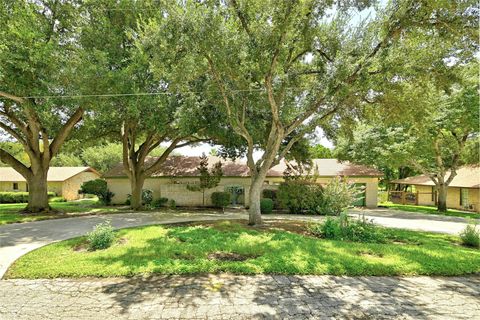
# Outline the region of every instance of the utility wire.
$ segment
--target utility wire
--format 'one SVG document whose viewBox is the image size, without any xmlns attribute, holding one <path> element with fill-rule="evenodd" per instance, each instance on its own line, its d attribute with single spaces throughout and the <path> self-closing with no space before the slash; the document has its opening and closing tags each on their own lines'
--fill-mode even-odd
<svg viewBox="0 0 480 320">
<path fill-rule="evenodd" d="M 23 96 L 19 98 L 26 99 L 39 99 L 60 98 L 76 98 L 107 97 L 118 97 L 141 96 L 150 96 L 165 95 L 169 95 L 174 94 L 167 92 L 145 92 L 141 93 L 131 93 L 109 94 L 90 94 L 68 95 L 45 95 Z M 243 89 L 227 90 L 230 92 L 256 92 L 265 91 L 264 87 L 257 89 Z M 205 91 L 188 91 L 184 93 L 201 93 Z M 215 90 L 213 91 L 208 91 L 209 93 L 222 92 L 219 90 Z M 294 87 L 289 88 L 294 90 Z M 297 87 L 295 89 L 302 89 Z M 309 88 L 304 88 L 305 89 Z"/>
</svg>

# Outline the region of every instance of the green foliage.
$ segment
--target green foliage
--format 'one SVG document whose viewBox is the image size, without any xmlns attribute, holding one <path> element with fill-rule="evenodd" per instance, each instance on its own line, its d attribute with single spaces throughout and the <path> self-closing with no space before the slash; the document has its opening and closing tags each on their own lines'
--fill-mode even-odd
<svg viewBox="0 0 480 320">
<path fill-rule="evenodd" d="M 54 203 L 63 202 L 67 202 L 67 200 L 63 197 L 53 197 L 49 199 L 49 202 Z"/>
<path fill-rule="evenodd" d="M 478 248 L 480 248 L 480 231 L 478 228 L 477 230 L 478 223 L 476 223 L 470 222 L 466 227 L 460 234 L 460 237 L 463 245 Z"/>
<path fill-rule="evenodd" d="M 0 192 L 0 203 L 27 203 L 28 201 L 29 193 L 27 192 Z M 51 198 L 56 196 L 57 195 L 53 192 L 48 192 L 48 197 Z"/>
<path fill-rule="evenodd" d="M 168 207 L 172 209 L 175 209 L 176 207 L 176 201 L 173 199 L 169 199 L 168 202 Z"/>
<path fill-rule="evenodd" d="M 107 205 L 111 204 L 112 199 L 114 195 L 108 188 L 106 180 L 100 179 L 96 179 L 94 180 L 87 181 L 83 183 L 79 192 L 81 194 L 91 194 L 96 195 L 103 204 Z"/>
<path fill-rule="evenodd" d="M 238 201 L 238 198 L 242 195 L 244 195 L 244 190 L 243 186 L 237 185 L 231 185 L 233 186 L 229 186 L 225 187 L 225 190 L 230 193 L 231 193 L 232 197 L 232 199 L 231 203 L 234 205 L 236 205 Z"/>
<path fill-rule="evenodd" d="M 293 214 L 300 214 L 304 213 L 311 214 L 322 214 L 321 209 L 323 206 L 323 189 L 321 185 L 304 181 L 287 181 L 280 184 L 277 195 L 281 207 L 286 208 Z"/>
<path fill-rule="evenodd" d="M 147 206 L 149 206 L 152 204 L 153 198 L 153 191 L 149 189 L 143 189 L 142 192 L 142 196 L 141 194 L 142 199 L 142 203 Z"/>
<path fill-rule="evenodd" d="M 376 226 L 373 222 L 369 221 L 363 217 L 360 219 L 350 219 L 347 214 L 343 213 L 340 216 L 335 218 L 329 217 L 322 223 L 313 223 L 309 225 L 309 231 L 316 236 L 327 239 L 347 241 L 360 242 L 383 243 L 387 242 L 387 236 L 383 228 Z"/>
<path fill-rule="evenodd" d="M 92 232 L 88 233 L 87 236 L 88 245 L 89 249 L 93 251 L 97 250 L 106 249 L 110 247 L 113 243 L 115 239 L 114 229 L 109 222 L 104 222 L 95 226 Z"/>
<path fill-rule="evenodd" d="M 197 169 L 200 175 L 199 178 L 199 184 L 191 185 L 187 185 L 187 189 L 191 191 L 201 191 L 203 195 L 203 205 L 205 205 L 205 191 L 212 188 L 216 187 L 220 182 L 221 178 L 223 175 L 222 166 L 221 162 L 216 163 L 211 170 L 209 170 L 208 161 L 208 157 L 203 152 L 200 158 L 200 163 Z"/>
<path fill-rule="evenodd" d="M 264 189 L 262 192 L 263 199 L 264 198 L 272 199 L 273 200 L 273 204 L 275 209 L 279 209 L 281 207 L 280 204 L 277 194 L 278 190 L 270 189 Z"/>
<path fill-rule="evenodd" d="M 117 143 L 106 143 L 108 144 L 94 146 L 90 147 L 84 148 L 80 156 L 82 160 L 86 165 L 96 169 L 97 170 L 102 173 L 106 173 L 115 166 L 122 162 L 122 145 Z"/>
<path fill-rule="evenodd" d="M 260 201 L 260 206 L 262 215 L 263 214 L 268 214 L 272 213 L 274 205 L 273 200 L 269 198 L 262 198 Z"/>
<path fill-rule="evenodd" d="M 157 199 L 156 199 L 152 202 L 152 206 L 155 208 L 165 207 L 167 204 L 169 200 L 169 199 L 165 197 L 161 197 Z"/>
<path fill-rule="evenodd" d="M 316 144 L 318 145 L 310 146 L 309 150 L 310 156 L 313 159 L 317 158 L 320 159 L 327 159 L 334 158 L 332 151 L 328 148 L 320 144 Z"/>
<path fill-rule="evenodd" d="M 215 207 L 220 208 L 224 208 L 230 204 L 231 200 L 231 194 L 227 192 L 213 192 L 211 196 L 212 204 Z"/>
<path fill-rule="evenodd" d="M 322 195 L 322 201 L 319 210 L 322 214 L 331 215 L 339 215 L 343 212 L 350 206 L 354 203 L 359 194 L 359 191 L 355 185 L 342 180 L 341 178 L 333 178 L 327 185 L 323 190 Z"/>
</svg>

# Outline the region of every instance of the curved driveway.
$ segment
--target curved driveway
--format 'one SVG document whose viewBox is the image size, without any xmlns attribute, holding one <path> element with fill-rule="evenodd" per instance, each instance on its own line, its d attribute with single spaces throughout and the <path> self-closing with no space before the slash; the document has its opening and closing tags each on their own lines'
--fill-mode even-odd
<svg viewBox="0 0 480 320">
<path fill-rule="evenodd" d="M 147 212 L 88 216 L 12 224 L 0 226 L 0 279 L 8 268 L 16 259 L 30 251 L 50 243 L 83 235 L 88 232 L 97 224 L 106 220 L 110 220 L 113 227 L 118 228 L 132 227 L 143 225 L 176 223 L 180 222 L 210 220 L 237 219 L 243 219 L 247 218 L 246 212 L 238 210 L 224 213 L 219 212 L 199 211 Z M 352 216 L 364 215 L 376 223 L 389 227 L 454 234 L 458 234 L 466 225 L 466 219 L 455 217 L 451 217 L 410 213 L 395 210 L 381 209 L 355 209 L 350 212 Z M 276 214 L 264 215 L 264 217 L 270 219 L 315 220 L 322 220 L 323 216 L 311 216 Z"/>
</svg>

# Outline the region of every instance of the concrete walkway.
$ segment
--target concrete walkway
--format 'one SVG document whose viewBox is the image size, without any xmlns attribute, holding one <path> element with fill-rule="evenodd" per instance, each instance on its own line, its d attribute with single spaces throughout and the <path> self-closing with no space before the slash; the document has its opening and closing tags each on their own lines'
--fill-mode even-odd
<svg viewBox="0 0 480 320">
<path fill-rule="evenodd" d="M 102 215 L 49 220 L 24 223 L 11 224 L 0 226 L 0 279 L 12 263 L 21 256 L 31 251 L 47 244 L 83 235 L 92 230 L 94 226 L 108 219 L 115 228 L 121 228 L 154 224 L 163 224 L 192 221 L 234 219 L 247 219 L 247 213 L 242 210 L 221 212 L 180 210 L 169 212 L 148 212 Z M 364 215 L 378 224 L 389 227 L 454 234 L 458 234 L 468 224 L 465 218 L 410 213 L 395 210 L 383 209 L 355 209 L 350 212 L 352 216 Z M 278 214 L 263 215 L 265 219 L 285 219 L 315 221 L 322 221 L 324 216 L 313 216 Z"/>
<path fill-rule="evenodd" d="M 30 280 L 0 280 L 0 319 L 8 320 L 45 319 L 273 319 L 446 319 L 480 319 L 480 277 L 344 277 L 322 276 L 239 276 L 222 274 L 218 275 L 136 277 L 132 278 Z"/>
</svg>

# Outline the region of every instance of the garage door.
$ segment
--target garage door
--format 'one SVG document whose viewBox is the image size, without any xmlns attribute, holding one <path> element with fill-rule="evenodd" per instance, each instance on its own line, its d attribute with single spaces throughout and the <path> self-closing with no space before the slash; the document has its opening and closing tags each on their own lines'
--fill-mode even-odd
<svg viewBox="0 0 480 320">
<path fill-rule="evenodd" d="M 355 186 L 357 189 L 359 193 L 356 200 L 353 204 L 355 206 L 365 206 L 366 188 L 366 184 L 364 183 L 356 183 Z"/>
</svg>

